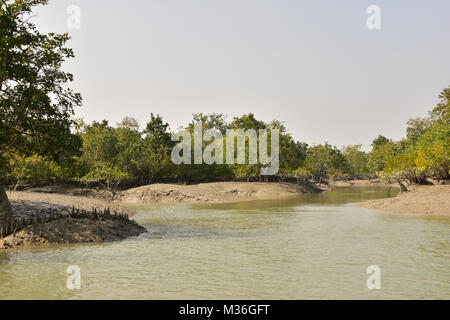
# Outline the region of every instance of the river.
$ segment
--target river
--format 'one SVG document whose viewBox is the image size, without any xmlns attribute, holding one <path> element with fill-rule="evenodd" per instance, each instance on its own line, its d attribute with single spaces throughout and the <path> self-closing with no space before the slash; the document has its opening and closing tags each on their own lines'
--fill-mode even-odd
<svg viewBox="0 0 450 320">
<path fill-rule="evenodd" d="M 389 188 L 369 187 L 365 188 L 343 188 L 319 194 L 309 194 L 287 200 L 224 204 L 163 204 L 139 205 L 136 220 L 147 227 L 149 232 L 138 237 L 115 243 L 58 246 L 0 254 L 0 299 L 450 299 L 450 218 L 390 214 L 368 209 L 359 208 L 353 203 L 361 200 L 394 196 L 397 192 Z M 71 264 L 80 267 L 81 289 L 72 291 L 66 287 L 68 275 L 66 270 Z M 381 289 L 367 289 L 367 268 L 372 265 L 379 266 Z"/>
</svg>

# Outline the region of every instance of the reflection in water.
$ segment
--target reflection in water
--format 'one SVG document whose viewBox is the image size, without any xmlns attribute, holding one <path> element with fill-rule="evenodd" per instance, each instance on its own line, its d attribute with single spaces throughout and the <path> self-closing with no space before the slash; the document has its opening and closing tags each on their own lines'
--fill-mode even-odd
<svg viewBox="0 0 450 320">
<path fill-rule="evenodd" d="M 299 299 L 326 298 L 337 299 L 408 298 L 429 299 L 450 298 L 450 253 L 450 218 L 393 215 L 356 207 L 350 202 L 392 196 L 397 192 L 387 188 L 344 188 L 320 194 L 310 194 L 288 200 L 212 205 L 142 205 L 137 220 L 148 227 L 149 233 L 118 243 L 67 246 L 0 254 L 0 298 L 113 299 L 242 299 Z M 382 289 L 371 291 L 366 288 L 366 268 L 373 263 L 381 267 Z M 66 267 L 73 264 L 81 267 L 82 289 L 73 291 L 66 289 Z"/>
<path fill-rule="evenodd" d="M 329 192 L 313 193 L 304 194 L 287 199 L 271 200 L 261 200 L 235 203 L 213 204 L 197 204 L 196 207 L 200 209 L 203 208 L 215 208 L 224 210 L 231 209 L 248 209 L 252 210 L 257 209 L 265 209 L 271 207 L 275 208 L 299 206 L 307 204 L 326 205 L 334 205 L 350 203 L 371 199 L 389 198 L 398 194 L 398 189 L 388 187 L 384 188 L 376 187 L 358 187 L 357 192 L 355 187 L 341 187 Z"/>
</svg>

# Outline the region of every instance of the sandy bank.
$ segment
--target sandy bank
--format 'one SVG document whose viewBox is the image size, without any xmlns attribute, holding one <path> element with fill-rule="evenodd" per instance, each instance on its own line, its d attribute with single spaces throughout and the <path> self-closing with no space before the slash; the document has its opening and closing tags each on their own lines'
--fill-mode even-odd
<svg viewBox="0 0 450 320">
<path fill-rule="evenodd" d="M 382 210 L 380 211 L 395 213 L 433 215 L 440 216 L 450 216 L 450 185 L 431 185 L 429 186 L 408 186 L 409 192 L 399 193 L 396 197 L 392 198 L 372 200 L 365 201 L 358 204 L 359 207 Z"/>
<path fill-rule="evenodd" d="M 316 192 L 319 190 L 311 186 L 303 186 L 287 183 L 237 182 L 219 182 L 217 183 L 206 183 L 194 185 L 156 184 L 130 189 L 123 192 L 118 196 L 117 200 L 126 203 L 153 203 L 194 202 L 218 203 L 233 202 L 237 202 L 253 200 L 267 200 L 285 198 L 290 197 L 309 192 Z"/>
</svg>

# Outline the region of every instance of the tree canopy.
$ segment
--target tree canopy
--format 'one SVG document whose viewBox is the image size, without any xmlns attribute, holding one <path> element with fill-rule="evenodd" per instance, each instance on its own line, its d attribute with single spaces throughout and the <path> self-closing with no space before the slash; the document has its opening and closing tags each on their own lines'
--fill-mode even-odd
<svg viewBox="0 0 450 320">
<path fill-rule="evenodd" d="M 0 0 L 0 163 L 3 167 L 7 161 L 17 154 L 28 156 L 43 155 L 58 160 L 70 155 L 78 150 L 81 143 L 80 138 L 72 133 L 74 107 L 81 105 L 82 99 L 80 94 L 73 91 L 68 85 L 73 79 L 72 74 L 63 71 L 61 67 L 64 61 L 75 56 L 72 50 L 65 46 L 70 37 L 66 34 L 57 34 L 53 33 L 45 34 L 40 33 L 31 21 L 33 6 L 47 4 L 47 0 L 22 0 L 10 1 Z M 5 223 L 5 217 L 10 216 L 9 207 L 2 187 L 0 223 Z"/>
<path fill-rule="evenodd" d="M 129 117 L 125 118 L 114 127 L 106 120 L 89 124 L 79 121 L 76 136 L 83 143 L 78 153 L 74 154 L 69 162 L 58 163 L 51 159 L 37 155 L 25 155 L 18 153 L 9 163 L 5 179 L 15 186 L 23 183 L 69 181 L 100 184 L 113 191 L 117 188 L 159 182 L 200 182 L 236 179 L 259 180 L 261 164 L 191 164 L 173 165 L 170 154 L 175 142 L 171 141 L 171 129 L 161 116 L 151 113 L 141 131 L 138 120 Z M 258 119 L 254 114 L 245 114 L 228 121 L 226 115 L 197 113 L 185 127 L 189 131 L 193 131 L 195 122 L 201 122 L 203 131 L 214 129 L 225 135 L 227 129 L 278 129 L 280 133 L 279 141 L 280 155 L 279 179 L 290 178 L 306 183 L 312 181 L 323 182 L 333 179 L 376 178 L 375 177 L 419 183 L 427 183 L 427 179 L 445 180 L 449 178 L 450 158 L 450 135 L 448 119 L 448 90 L 444 90 L 436 107 L 431 110 L 428 117 L 408 120 L 405 138 L 397 142 L 382 135 L 374 138 L 371 152 L 364 152 L 361 145 L 350 145 L 340 148 L 327 143 L 309 146 L 304 142 L 296 141 L 288 131 L 284 123 L 276 119 L 267 123 Z M 213 142 L 202 141 L 203 149 Z M 244 150 L 247 158 L 249 152 L 247 143 Z"/>
<path fill-rule="evenodd" d="M 71 133 L 70 129 L 73 124 L 74 107 L 81 105 L 82 100 L 80 94 L 73 91 L 66 85 L 73 80 L 73 75 L 61 70 L 62 63 L 68 59 L 74 57 L 73 51 L 65 45 L 70 37 L 66 34 L 41 34 L 30 20 L 33 5 L 47 4 L 47 0 L 19 0 L 17 1 L 1 1 L 0 18 L 0 150 L 0 157 L 4 159 L 10 152 L 32 153 L 45 154 L 57 158 L 76 148 L 79 143 L 76 136 Z"/>
</svg>

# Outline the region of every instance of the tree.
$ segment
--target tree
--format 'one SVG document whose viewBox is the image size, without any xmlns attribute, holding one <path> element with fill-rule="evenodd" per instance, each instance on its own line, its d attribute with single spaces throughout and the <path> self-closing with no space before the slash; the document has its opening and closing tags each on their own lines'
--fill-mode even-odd
<svg viewBox="0 0 450 320">
<path fill-rule="evenodd" d="M 152 183 L 157 175 L 161 175 L 165 170 L 173 165 L 170 154 L 174 144 L 171 139 L 171 135 L 169 129 L 169 124 L 164 122 L 161 116 L 151 113 L 150 120 L 146 125 L 146 127 L 143 132 L 144 137 L 143 142 L 143 156 L 140 162 L 140 166 L 142 174 L 148 182 L 146 183 Z"/>
<path fill-rule="evenodd" d="M 131 178 L 137 178 L 138 176 L 139 167 L 143 152 L 143 144 L 140 131 L 139 130 L 139 124 L 137 120 L 126 116 L 118 125 L 115 129 L 115 133 L 117 138 L 117 145 L 118 153 L 116 159 L 116 164 L 125 170 Z"/>
<path fill-rule="evenodd" d="M 368 154 L 361 150 L 362 144 L 357 145 L 351 145 L 344 147 L 343 152 L 342 152 L 348 164 L 349 173 L 354 177 L 359 177 L 359 178 L 368 176 L 370 173 L 368 166 Z"/>
<path fill-rule="evenodd" d="M 445 180 L 450 178 L 450 86 L 441 92 L 439 96 L 440 100 L 436 106 L 429 114 L 428 120 L 430 124 L 427 129 L 417 140 L 417 157 L 415 161 L 416 166 L 421 170 L 426 172 L 428 176 L 440 180 Z"/>
<path fill-rule="evenodd" d="M 387 143 L 389 143 L 391 140 L 381 135 L 378 136 L 378 137 L 373 140 L 372 145 L 373 150 L 375 150 L 381 147 Z"/>
<path fill-rule="evenodd" d="M 253 129 L 257 131 L 260 129 L 266 129 L 267 125 L 262 121 L 257 120 L 252 112 L 244 115 L 240 117 L 234 117 L 232 122 L 231 123 L 231 128 L 236 129 L 245 129 L 243 130 Z"/>
<path fill-rule="evenodd" d="M 317 145 L 309 147 L 307 153 L 306 162 L 305 164 L 308 171 L 314 176 L 315 180 L 322 184 L 323 179 L 329 178 L 333 178 L 334 176 L 341 175 L 346 171 L 347 165 L 345 158 L 339 150 L 332 146 L 327 143 L 323 145 Z"/>
<path fill-rule="evenodd" d="M 221 114 L 211 113 L 212 114 L 195 113 L 193 116 L 193 121 L 188 125 L 187 129 L 191 132 L 193 132 L 195 122 L 200 122 L 202 125 L 203 134 L 207 130 L 215 130 L 220 131 L 222 135 L 226 135 L 226 130 L 229 129 L 229 124 L 226 122 L 225 115 Z"/>
<path fill-rule="evenodd" d="M 12 178 L 15 179 L 16 183 L 14 190 L 21 186 L 21 181 L 30 182 L 34 184 L 53 182 L 57 181 L 64 177 L 64 172 L 61 166 L 54 161 L 38 155 L 26 156 L 17 155 L 10 160 L 9 169 L 9 173 Z"/>
<path fill-rule="evenodd" d="M 256 164 L 237 164 L 237 156 L 238 152 L 243 152 L 245 155 L 245 159 L 251 160 L 249 158 L 250 139 L 247 135 L 245 138 L 245 144 L 242 150 L 238 144 L 235 145 L 235 151 L 234 149 L 236 165 L 231 165 L 232 171 L 234 176 L 239 177 L 243 177 L 258 176 L 260 173 L 263 166 L 258 160 Z M 240 117 L 234 117 L 230 125 L 230 128 L 236 130 L 242 129 L 245 133 L 248 130 L 255 130 L 256 136 L 259 136 L 259 129 L 269 129 L 268 125 L 262 121 L 256 119 L 253 113 L 249 113 L 244 115 Z M 267 145 L 270 146 L 271 134 L 269 132 Z M 256 142 L 257 150 L 259 150 L 259 138 Z M 282 123 L 278 122 L 273 124 L 274 126 L 278 125 L 282 125 Z M 225 152 L 228 152 L 227 148 L 225 145 Z"/>
<path fill-rule="evenodd" d="M 8 160 L 8 156 L 17 152 L 24 154 L 36 153 L 59 159 L 75 151 L 80 146 L 80 141 L 70 130 L 73 123 L 73 107 L 81 105 L 82 99 L 80 94 L 73 91 L 66 85 L 73 80 L 72 74 L 61 71 L 61 65 L 66 59 L 74 57 L 73 51 L 65 46 L 70 37 L 66 34 L 41 34 L 30 20 L 33 6 L 47 4 L 48 0 L 22 0 L 10 1 L 0 0 L 0 165 L 4 166 Z M 3 187 L 0 187 L 0 226 L 9 226 L 12 222 L 12 216 L 9 202 Z"/>
<path fill-rule="evenodd" d="M 416 144 L 418 139 L 422 135 L 427 131 L 430 126 L 432 122 L 429 118 L 413 118 L 415 119 L 410 119 L 407 123 L 407 136 L 408 142 L 414 145 Z"/>
<path fill-rule="evenodd" d="M 127 157 L 128 151 L 125 149 L 131 146 L 125 142 L 120 145 L 120 137 L 118 132 L 127 132 L 126 127 L 120 127 L 116 129 L 110 126 L 106 119 L 101 122 L 94 121 L 91 125 L 86 125 L 80 135 L 83 142 L 82 155 L 78 160 L 81 168 L 84 168 L 84 172 L 81 173 L 81 181 L 86 182 L 95 182 L 103 185 L 106 189 L 115 194 L 119 184 L 123 180 L 129 177 L 127 170 L 129 163 L 119 163 L 120 156 Z M 127 135 L 122 134 L 122 138 Z"/>
<path fill-rule="evenodd" d="M 449 87 L 445 89 L 440 93 L 439 97 L 440 101 L 434 109 L 430 112 L 430 116 L 433 121 L 443 121 L 445 124 L 450 125 L 450 85 Z"/>
<path fill-rule="evenodd" d="M 385 167 L 387 159 L 394 156 L 399 153 L 399 146 L 394 142 L 390 139 L 388 139 L 381 135 L 379 135 L 375 140 L 374 138 L 372 145 L 372 149 L 369 155 L 368 164 L 371 171 L 377 173 L 381 172 Z"/>
<path fill-rule="evenodd" d="M 278 129 L 280 134 L 279 138 L 279 142 L 280 168 L 281 173 L 285 172 L 289 173 L 296 170 L 303 165 L 307 155 L 307 151 L 308 145 L 305 143 L 295 141 L 291 134 L 287 130 L 285 125 L 282 121 L 274 120 L 267 126 L 271 129 Z"/>
<path fill-rule="evenodd" d="M 450 105 L 449 101 L 450 97 L 450 87 L 443 90 L 439 96 L 440 101 L 430 113 L 428 117 L 408 120 L 407 126 L 407 138 L 395 143 L 392 141 L 386 141 L 384 137 L 380 138 L 381 136 L 374 141 L 373 149 L 370 155 L 371 164 L 383 177 L 394 179 L 400 183 L 405 180 L 414 183 L 425 184 L 429 184 L 427 178 L 433 178 L 439 180 L 446 180 L 450 178 Z"/>
<path fill-rule="evenodd" d="M 450 125 L 442 121 L 438 121 L 431 126 L 418 140 L 417 155 L 415 160 L 415 164 L 419 170 L 426 172 L 428 176 L 441 180 L 446 180 L 450 178 Z"/>
</svg>

